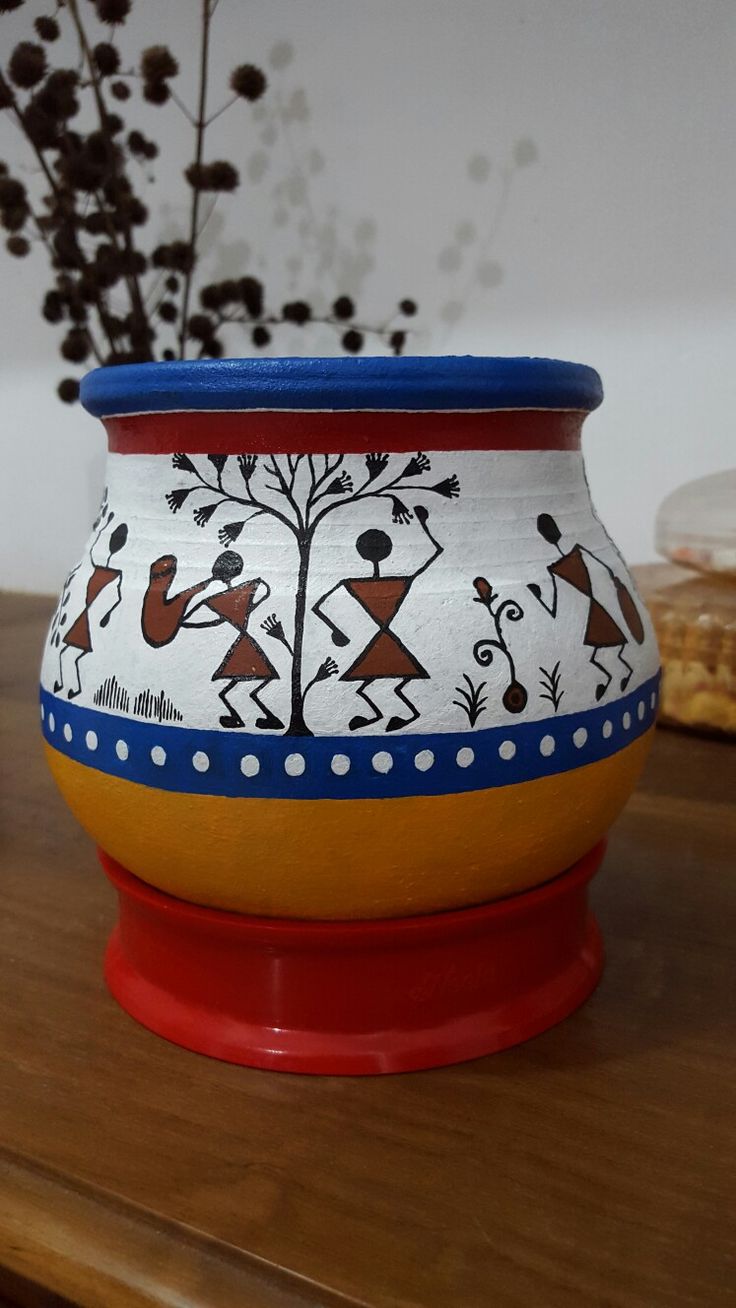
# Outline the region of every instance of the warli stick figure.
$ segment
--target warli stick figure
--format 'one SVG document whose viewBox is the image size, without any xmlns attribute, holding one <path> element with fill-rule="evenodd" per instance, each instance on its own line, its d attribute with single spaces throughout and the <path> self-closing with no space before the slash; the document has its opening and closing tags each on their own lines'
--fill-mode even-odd
<svg viewBox="0 0 736 1308">
<path fill-rule="evenodd" d="M 380 565 L 392 552 L 393 544 L 387 533 L 377 529 L 366 530 L 357 538 L 356 548 L 361 557 L 373 565 L 373 576 L 348 578 L 337 583 L 314 604 L 313 611 L 331 630 L 333 643 L 338 646 L 346 646 L 350 639 L 322 610 L 323 603 L 342 587 L 354 598 L 376 623 L 378 631 L 341 677 L 341 681 L 358 681 L 357 693 L 371 709 L 373 716 L 356 715 L 349 721 L 349 729 L 353 731 L 372 725 L 384 716 L 368 694 L 368 687 L 378 680 L 397 680 L 395 695 L 409 711 L 410 716 L 392 716 L 385 729 L 392 732 L 411 724 L 420 716 L 419 711 L 404 692 L 406 685 L 414 679 L 427 679 L 429 674 L 390 628 L 414 581 L 442 554 L 443 550 L 428 529 L 428 511 L 421 505 L 414 508 L 416 517 L 434 548 L 433 554 L 410 576 L 381 576 Z"/>
<path fill-rule="evenodd" d="M 174 577 L 176 560 L 166 555 L 152 565 L 149 586 L 144 602 L 142 621 L 144 636 L 152 646 L 169 643 L 181 628 L 215 627 L 227 622 L 239 633 L 210 679 L 227 683 L 217 693 L 228 712 L 220 717 L 221 726 L 229 728 L 243 727 L 246 723 L 228 697 L 241 682 L 258 682 L 249 695 L 263 715 L 254 724 L 260 729 L 282 729 L 284 724 L 259 697 L 267 683 L 279 678 L 279 673 L 247 630 L 251 613 L 270 597 L 270 587 L 259 576 L 233 587 L 232 582 L 243 571 L 243 559 L 237 552 L 227 550 L 220 554 L 214 562 L 210 578 L 182 593 L 186 596 L 184 610 L 180 611 L 181 595 L 168 599 L 168 590 Z M 223 583 L 224 588 L 201 599 L 187 609 L 186 604 L 192 595 L 208 586 L 213 581 Z M 165 607 L 173 604 L 178 608 L 173 628 Z M 170 627 L 168 639 L 161 639 Z"/>
<path fill-rule="evenodd" d="M 112 604 L 99 619 L 99 627 L 106 627 L 112 613 L 121 602 L 122 570 L 110 566 L 112 557 L 124 547 L 128 536 L 128 526 L 121 522 L 112 532 L 108 542 L 107 558 L 104 564 L 96 564 L 93 555 L 101 536 L 114 518 L 114 514 L 111 510 L 105 517 L 90 546 L 88 554 L 92 571 L 87 582 L 84 608 L 62 638 L 62 647 L 59 658 L 59 670 L 58 679 L 54 684 L 54 693 L 63 690 L 66 676 L 64 662 L 73 664 L 75 684 L 67 689 L 67 699 L 73 699 L 81 693 L 81 684 L 79 666 L 82 660 L 93 648 L 92 631 L 90 625 L 90 611 L 100 595 L 113 586 L 115 597 Z"/>
<path fill-rule="evenodd" d="M 541 514 L 537 520 L 537 529 L 542 538 L 558 549 L 560 556 L 547 569 L 553 584 L 553 598 L 551 606 L 544 602 L 539 584 L 530 583 L 527 588 L 552 617 L 556 617 L 558 597 L 557 580 L 561 579 L 588 599 L 588 614 L 583 643 L 592 650 L 589 662 L 607 679 L 596 686 L 596 700 L 600 700 L 610 686 L 613 676 L 597 657 L 602 649 L 616 649 L 618 658 L 626 671 L 620 683 L 621 691 L 626 690 L 634 670 L 623 656 L 623 652 L 629 642 L 629 638 L 617 621 L 594 595 L 594 582 L 588 561 L 592 559 L 607 572 L 615 587 L 621 611 L 627 627 L 637 644 L 642 644 L 645 637 L 644 627 L 631 593 L 611 568 L 593 553 L 577 543 L 567 553 L 560 547 L 561 532 L 555 520 L 549 514 Z"/>
</svg>

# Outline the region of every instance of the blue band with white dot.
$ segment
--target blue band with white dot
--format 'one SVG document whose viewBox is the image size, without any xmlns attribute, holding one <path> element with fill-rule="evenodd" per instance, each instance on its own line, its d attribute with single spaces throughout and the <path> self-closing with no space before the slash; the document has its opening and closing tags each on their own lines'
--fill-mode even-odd
<svg viewBox="0 0 736 1308">
<path fill-rule="evenodd" d="M 659 681 L 658 674 L 618 701 L 578 713 L 471 732 L 396 736 L 326 737 L 254 736 L 239 732 L 204 731 L 132 719 L 72 704 L 41 689 L 41 715 L 44 737 L 56 750 L 94 769 L 159 789 L 184 793 L 267 798 L 351 799 L 459 793 L 524 782 L 583 766 L 611 756 L 649 729 L 656 718 Z"/>
</svg>

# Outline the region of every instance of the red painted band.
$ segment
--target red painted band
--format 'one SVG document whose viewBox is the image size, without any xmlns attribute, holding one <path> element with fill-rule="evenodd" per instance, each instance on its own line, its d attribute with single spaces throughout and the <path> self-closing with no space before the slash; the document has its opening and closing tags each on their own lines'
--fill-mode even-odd
<svg viewBox="0 0 736 1308">
<path fill-rule="evenodd" d="M 119 416 L 105 419 L 110 452 L 127 454 L 220 453 L 365 453 L 373 451 L 409 452 L 416 450 L 548 450 L 579 449 L 582 423 L 587 414 L 579 411 L 521 410 L 479 412 L 291 411 L 250 411 L 230 412 L 174 412 Z"/>
<path fill-rule="evenodd" d="M 565 873 L 546 884 L 497 903 L 425 916 L 383 921 L 315 922 L 258 918 L 191 905 L 145 885 L 100 851 L 103 866 L 118 892 L 120 917 L 106 952 L 106 980 L 123 1009 L 148 1028 L 184 1047 L 235 1063 L 292 1072 L 351 1075 L 407 1071 L 475 1058 L 530 1038 L 564 1018 L 588 996 L 601 974 L 602 950 L 598 930 L 587 907 L 587 884 L 600 864 L 605 847 L 602 841 Z"/>
</svg>

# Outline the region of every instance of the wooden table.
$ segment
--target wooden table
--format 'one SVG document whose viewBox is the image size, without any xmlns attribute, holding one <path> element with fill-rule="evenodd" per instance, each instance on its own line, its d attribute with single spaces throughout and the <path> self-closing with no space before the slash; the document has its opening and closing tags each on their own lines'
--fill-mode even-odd
<svg viewBox="0 0 736 1308">
<path fill-rule="evenodd" d="M 3 841 L 0 959 L 0 1296 L 22 1305 L 232 1305 L 243 1308 L 357 1304 L 451 1308 L 710 1308 L 736 1302 L 736 1282 L 729 1254 L 736 1194 L 734 1156 L 733 932 L 736 878 L 736 746 L 660 732 L 644 782 L 616 828 L 593 895 L 609 951 L 605 979 L 589 1004 L 559 1027 L 515 1050 L 448 1070 L 377 1079 L 319 1079 L 264 1073 L 222 1064 L 174 1048 L 136 1025 L 108 997 L 101 978 L 101 953 L 114 916 L 113 895 L 97 867 L 93 849 L 68 815 L 48 778 L 41 755 L 34 684 L 49 600 L 6 596 L 2 609 Z"/>
</svg>

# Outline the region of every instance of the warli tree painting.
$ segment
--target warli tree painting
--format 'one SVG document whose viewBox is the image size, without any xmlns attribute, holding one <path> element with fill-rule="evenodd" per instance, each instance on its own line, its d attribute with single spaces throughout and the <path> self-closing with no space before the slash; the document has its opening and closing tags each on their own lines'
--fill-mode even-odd
<svg viewBox="0 0 736 1308">
<path fill-rule="evenodd" d="M 250 695 L 263 711 L 256 725 L 267 730 L 285 725 L 256 698 L 260 689 L 277 674 L 266 654 L 246 628 L 249 614 L 269 597 L 267 585 L 260 577 L 231 586 L 242 570 L 242 559 L 232 548 L 255 518 L 274 517 L 292 539 L 297 561 L 293 614 L 287 616 L 288 635 L 281 615 L 272 614 L 260 624 L 266 637 L 281 642 L 291 655 L 291 708 L 287 731 L 291 735 L 312 735 L 305 713 L 306 697 L 314 683 L 339 674 L 338 664 L 329 656 L 305 671 L 305 633 L 312 547 L 319 530 L 333 513 L 364 501 L 387 502 L 398 531 L 415 520 L 428 540 L 429 556 L 413 574 L 396 576 L 380 568 L 393 551 L 391 536 L 377 528 L 360 532 L 355 547 L 370 569 L 366 576 L 347 576 L 314 603 L 313 612 L 326 625 L 337 648 L 350 642 L 324 610 L 325 601 L 342 585 L 379 626 L 373 638 L 342 676 L 356 682 L 357 691 L 372 712 L 369 719 L 356 713 L 349 724 L 352 731 L 377 721 L 382 715 L 367 693 L 374 680 L 395 680 L 400 709 L 385 725 L 392 732 L 417 719 L 418 711 L 406 694 L 407 683 L 429 675 L 389 627 L 415 580 L 443 551 L 431 531 L 426 501 L 436 498 L 453 501 L 461 492 L 455 472 L 432 481 L 432 460 L 421 451 L 409 457 L 370 452 L 363 457 L 346 455 L 209 455 L 205 461 L 182 454 L 173 455 L 173 469 L 185 475 L 185 484 L 168 491 L 166 499 L 172 514 L 190 507 L 194 522 L 203 529 L 225 516 L 224 510 L 238 509 L 239 517 L 223 522 L 217 532 L 220 544 L 229 548 L 215 563 L 229 596 L 199 602 L 211 611 L 201 622 L 229 621 L 242 632 L 215 678 L 228 680 L 220 696 L 229 712 L 220 719 L 222 726 L 241 727 L 244 721 L 228 697 L 240 680 L 260 683 Z"/>
</svg>

